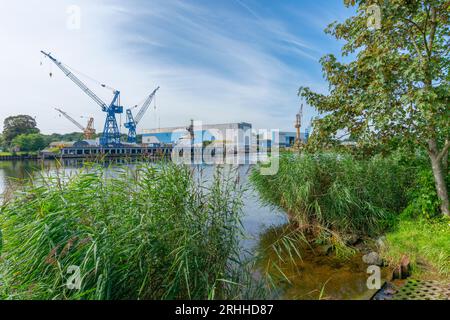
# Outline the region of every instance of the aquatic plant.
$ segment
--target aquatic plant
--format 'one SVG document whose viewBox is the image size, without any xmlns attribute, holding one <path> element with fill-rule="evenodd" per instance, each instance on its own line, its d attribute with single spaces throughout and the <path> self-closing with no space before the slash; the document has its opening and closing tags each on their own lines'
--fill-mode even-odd
<svg viewBox="0 0 450 320">
<path fill-rule="evenodd" d="M 368 160 L 356 160 L 353 156 L 333 153 L 303 154 L 284 153 L 280 155 L 280 165 L 278 173 L 274 175 L 261 175 L 257 167 L 253 170 L 250 179 L 266 204 L 276 206 L 285 210 L 289 216 L 290 220 L 305 230 L 322 234 L 324 230 L 329 230 L 328 235 L 332 237 L 344 236 L 348 234 L 369 235 L 381 232 L 396 214 L 404 208 L 407 200 L 406 193 L 411 181 L 411 168 L 400 163 L 394 157 L 384 158 L 380 156 L 376 156 Z"/>
<path fill-rule="evenodd" d="M 95 165 L 83 169 L 75 174 L 54 174 L 31 181 L 12 198 L 0 207 L 0 228 L 3 233 L 3 248 L 0 267 L 1 280 L 0 297 L 7 299 L 184 299 L 237 298 L 241 295 L 250 295 L 244 284 L 238 283 L 244 276 L 237 277 L 240 264 L 238 236 L 240 232 L 241 190 L 235 174 L 218 170 L 212 180 L 207 183 L 196 180 L 190 168 L 167 163 L 154 165 L 138 165 L 134 167 L 103 168 Z M 79 270 L 79 280 L 74 278 Z"/>
</svg>

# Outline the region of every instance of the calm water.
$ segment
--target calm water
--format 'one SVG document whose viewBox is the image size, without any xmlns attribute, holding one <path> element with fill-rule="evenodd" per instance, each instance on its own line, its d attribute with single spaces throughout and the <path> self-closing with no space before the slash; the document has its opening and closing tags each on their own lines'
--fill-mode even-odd
<svg viewBox="0 0 450 320">
<path fill-rule="evenodd" d="M 356 299 L 367 296 L 366 279 L 367 279 L 366 266 L 362 263 L 360 254 L 355 256 L 348 260 L 343 261 L 331 256 L 324 256 L 307 246 L 301 247 L 301 258 L 289 259 L 286 255 L 281 263 L 279 259 L 281 253 L 273 251 L 273 243 L 279 242 L 280 238 L 287 225 L 287 219 L 284 213 L 280 210 L 263 206 L 260 202 L 257 194 L 250 186 L 248 179 L 250 168 L 247 164 L 238 168 L 241 183 L 245 185 L 243 216 L 242 220 L 245 236 L 242 240 L 243 253 L 249 255 L 259 254 L 257 274 L 270 274 L 276 285 L 279 293 L 278 297 L 289 299 L 315 299 L 319 298 L 338 299 Z M 9 197 L 24 181 L 42 173 L 51 174 L 59 170 L 74 172 L 84 165 L 80 160 L 70 160 L 63 163 L 62 167 L 54 161 L 37 162 L 31 161 L 0 162 L 0 198 Z M 204 178 L 207 182 L 214 172 L 214 166 L 202 166 Z M 279 276 L 281 271 L 284 276 Z"/>
</svg>

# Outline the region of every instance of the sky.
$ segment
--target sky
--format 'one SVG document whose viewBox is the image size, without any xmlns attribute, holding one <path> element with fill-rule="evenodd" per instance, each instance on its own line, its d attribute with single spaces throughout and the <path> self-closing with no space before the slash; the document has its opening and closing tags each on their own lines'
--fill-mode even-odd
<svg viewBox="0 0 450 320">
<path fill-rule="evenodd" d="M 55 111 L 55 107 L 61 108 L 83 124 L 88 120 L 84 117 L 94 116 L 96 130 L 102 131 L 105 115 L 98 106 L 39 51 L 47 51 L 75 71 L 76 75 L 105 102 L 110 103 L 112 92 L 98 84 L 103 83 L 121 91 L 121 104 L 126 108 L 142 103 L 145 98 L 155 87 L 160 86 L 155 101 L 138 126 L 138 133 L 150 128 L 188 125 L 191 118 L 204 123 L 249 122 L 256 128 L 294 131 L 295 116 L 301 103 L 297 93 L 299 86 L 307 86 L 317 91 L 326 93 L 328 88 L 318 59 L 329 52 L 338 55 L 342 44 L 323 31 L 333 21 L 341 21 L 353 14 L 352 9 L 346 8 L 341 0 L 151 0 L 144 1 L 88 0 L 18 0 L 10 1 L 0 0 L 0 86 L 2 94 L 0 105 L 0 131 L 6 116 L 28 113 L 35 118 L 42 133 L 67 133 L 79 130 Z M 314 109 L 307 106 L 304 112 L 303 129 L 307 126 L 312 116 L 318 115 Z M 126 118 L 123 114 L 118 120 L 122 124 Z"/>
</svg>

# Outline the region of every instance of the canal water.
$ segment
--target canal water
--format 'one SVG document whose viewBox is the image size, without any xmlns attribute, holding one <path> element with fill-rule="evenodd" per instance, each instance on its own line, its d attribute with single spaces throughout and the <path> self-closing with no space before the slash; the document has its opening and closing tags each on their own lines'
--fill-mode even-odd
<svg viewBox="0 0 450 320">
<path fill-rule="evenodd" d="M 287 218 L 283 211 L 279 209 L 262 205 L 257 194 L 248 181 L 249 173 L 252 168 L 248 165 L 241 165 L 238 169 L 240 181 L 244 186 L 244 204 L 242 221 L 245 237 L 241 240 L 244 255 L 256 257 L 257 265 L 255 272 L 258 278 L 268 278 L 271 285 L 275 287 L 275 297 L 286 299 L 354 299 L 367 298 L 368 290 L 366 284 L 367 275 L 365 266 L 360 255 L 356 255 L 346 260 L 339 259 L 331 255 L 323 255 L 305 243 L 299 245 L 300 250 L 298 255 L 294 255 L 288 250 L 279 250 L 279 244 L 284 242 L 285 230 L 289 228 Z M 54 161 L 0 161 L 0 201 L 11 196 L 25 181 L 33 178 L 40 174 L 51 174 L 59 170 L 75 172 L 84 165 L 81 160 L 68 160 L 62 165 Z M 203 166 L 203 174 L 206 180 L 211 177 L 215 169 L 215 166 Z"/>
</svg>

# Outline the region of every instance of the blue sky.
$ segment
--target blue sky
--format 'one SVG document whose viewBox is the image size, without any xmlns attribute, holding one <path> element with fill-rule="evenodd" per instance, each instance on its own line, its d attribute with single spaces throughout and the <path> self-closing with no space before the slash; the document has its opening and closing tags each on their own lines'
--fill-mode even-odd
<svg viewBox="0 0 450 320">
<path fill-rule="evenodd" d="M 158 126 L 174 126 L 187 124 L 191 118 L 208 123 L 217 123 L 243 121 L 252 123 L 254 127 L 292 130 L 299 103 L 296 93 L 299 86 L 309 86 L 324 93 L 328 87 L 323 79 L 319 58 L 327 53 L 339 54 L 340 44 L 322 31 L 332 21 L 345 19 L 354 12 L 345 7 L 342 0 L 271 0 L 172 0 L 126 1 L 104 0 L 96 1 L 20 0 L 0 5 L 0 39 L 6 46 L 0 54 L 3 64 L 0 76 L 0 85 L 10 93 L 3 101 L 0 111 L 0 121 L 10 114 L 25 113 L 35 116 L 43 132 L 70 132 L 76 129 L 59 117 L 51 108 L 59 106 L 75 117 L 93 115 L 96 119 L 96 128 L 101 131 L 104 117 L 99 108 L 58 70 L 40 56 L 39 49 L 47 50 L 68 65 L 92 77 L 121 90 L 124 107 L 138 103 L 158 85 L 162 86 L 156 99 L 156 110 L 152 109 L 142 120 L 140 129 Z M 76 4 L 81 10 L 80 29 L 67 29 L 68 5 Z M 112 94 L 86 78 L 79 77 L 107 102 Z M 313 109 L 307 108 L 304 126 L 315 113 Z"/>
</svg>

